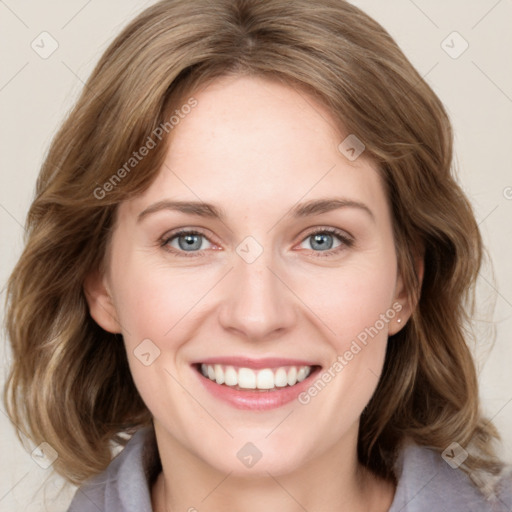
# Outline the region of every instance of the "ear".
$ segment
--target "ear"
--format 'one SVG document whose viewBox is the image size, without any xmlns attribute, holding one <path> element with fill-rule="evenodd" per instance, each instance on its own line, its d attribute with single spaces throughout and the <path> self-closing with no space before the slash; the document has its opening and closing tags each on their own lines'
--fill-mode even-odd
<svg viewBox="0 0 512 512">
<path fill-rule="evenodd" d="M 417 305 L 423 280 L 424 272 L 424 254 L 422 250 L 421 254 L 416 252 L 415 257 L 415 268 L 418 279 L 418 292 L 415 298 L 405 285 L 401 273 L 398 275 L 396 284 L 394 301 L 392 309 L 396 311 L 396 315 L 389 323 L 388 335 L 393 335 L 400 331 L 408 321 Z"/>
<path fill-rule="evenodd" d="M 88 305 L 90 314 L 99 326 L 105 330 L 112 333 L 121 333 L 121 327 L 118 319 L 116 310 L 106 281 L 106 277 L 98 270 L 90 273 L 85 279 L 83 287 L 85 295 Z"/>
</svg>

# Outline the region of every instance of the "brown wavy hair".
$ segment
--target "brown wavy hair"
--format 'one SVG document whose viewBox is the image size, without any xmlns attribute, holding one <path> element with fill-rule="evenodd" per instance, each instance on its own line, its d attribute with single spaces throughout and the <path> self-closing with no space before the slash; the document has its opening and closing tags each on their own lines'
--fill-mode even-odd
<svg viewBox="0 0 512 512">
<path fill-rule="evenodd" d="M 59 452 L 54 468 L 74 484 L 105 469 L 111 460 L 113 443 L 126 443 L 126 436 L 152 420 L 136 389 L 129 370 L 122 337 L 102 330 L 89 314 L 83 286 L 86 275 L 102 267 L 118 204 L 144 191 L 156 176 L 167 150 L 168 129 L 145 157 L 117 181 L 121 169 L 161 126 L 169 126 L 169 116 L 199 88 L 224 75 L 245 75 L 263 77 L 293 86 L 327 107 L 342 131 L 356 135 L 366 146 L 365 155 L 378 163 L 391 207 L 399 271 L 418 305 L 406 326 L 389 340 L 383 373 L 375 393 L 361 416 L 358 444 L 359 461 L 379 476 L 393 480 L 393 462 L 404 439 L 442 451 L 455 441 L 470 453 L 462 467 L 484 491 L 484 475 L 498 475 L 504 466 L 492 448 L 500 436 L 492 424 L 481 416 L 475 366 L 468 345 L 476 279 L 482 260 L 482 241 L 470 203 L 458 184 L 452 168 L 452 126 L 441 102 L 384 29 L 360 10 L 343 0 L 164 0 L 146 9 L 123 30 L 102 56 L 77 102 L 53 140 L 37 181 L 36 194 L 26 222 L 26 246 L 8 282 L 6 325 L 14 358 L 3 397 L 10 417 L 19 432 L 37 442 L 47 441 Z M 414 265 L 419 247 L 424 253 L 424 275 L 421 285 Z"/>
</svg>

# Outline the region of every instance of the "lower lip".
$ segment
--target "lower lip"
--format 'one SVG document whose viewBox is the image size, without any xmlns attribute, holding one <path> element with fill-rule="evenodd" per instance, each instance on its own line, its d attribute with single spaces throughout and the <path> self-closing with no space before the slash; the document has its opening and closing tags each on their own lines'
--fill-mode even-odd
<svg viewBox="0 0 512 512">
<path fill-rule="evenodd" d="M 213 381 L 203 376 L 201 372 L 196 369 L 194 369 L 204 387 L 213 395 L 217 398 L 239 409 L 250 410 L 267 410 L 280 407 L 296 399 L 300 393 L 310 386 L 311 380 L 321 369 L 318 367 L 312 371 L 308 377 L 301 382 L 294 385 L 281 388 L 276 388 L 269 390 L 255 391 L 251 390 L 241 391 L 225 385 L 220 385 Z"/>
</svg>

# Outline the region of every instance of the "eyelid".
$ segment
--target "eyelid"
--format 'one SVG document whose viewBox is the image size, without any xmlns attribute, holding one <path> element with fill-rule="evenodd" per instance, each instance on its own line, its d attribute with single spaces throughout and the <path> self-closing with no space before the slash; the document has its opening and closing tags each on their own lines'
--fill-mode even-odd
<svg viewBox="0 0 512 512">
<path fill-rule="evenodd" d="M 349 240 L 354 243 L 355 237 L 348 232 L 348 231 L 330 226 L 316 226 L 310 229 L 312 230 L 307 232 L 302 239 L 303 240 L 308 237 L 318 233 L 327 233 L 334 234 L 338 236 L 343 239 Z"/>
</svg>

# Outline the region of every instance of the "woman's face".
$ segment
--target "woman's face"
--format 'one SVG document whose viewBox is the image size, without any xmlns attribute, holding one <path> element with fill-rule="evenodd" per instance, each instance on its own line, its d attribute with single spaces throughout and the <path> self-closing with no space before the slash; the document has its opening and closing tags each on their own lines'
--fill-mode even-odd
<svg viewBox="0 0 512 512">
<path fill-rule="evenodd" d="M 350 138 L 341 151 L 338 146 L 349 134 L 339 135 L 328 112 L 302 91 L 258 78 L 234 77 L 218 80 L 195 95 L 197 106 L 175 126 L 166 160 L 153 184 L 141 195 L 120 205 L 111 243 L 108 270 L 103 279 L 105 298 L 98 289 L 89 295 L 92 316 L 107 330 L 122 332 L 133 377 L 140 394 L 154 417 L 157 432 L 169 445 L 223 472 L 282 474 L 329 453 L 354 456 L 359 418 L 375 389 L 382 370 L 388 335 L 398 331 L 397 318 L 408 315 L 397 267 L 390 212 L 385 192 L 375 165 L 350 149 Z"/>
</svg>

